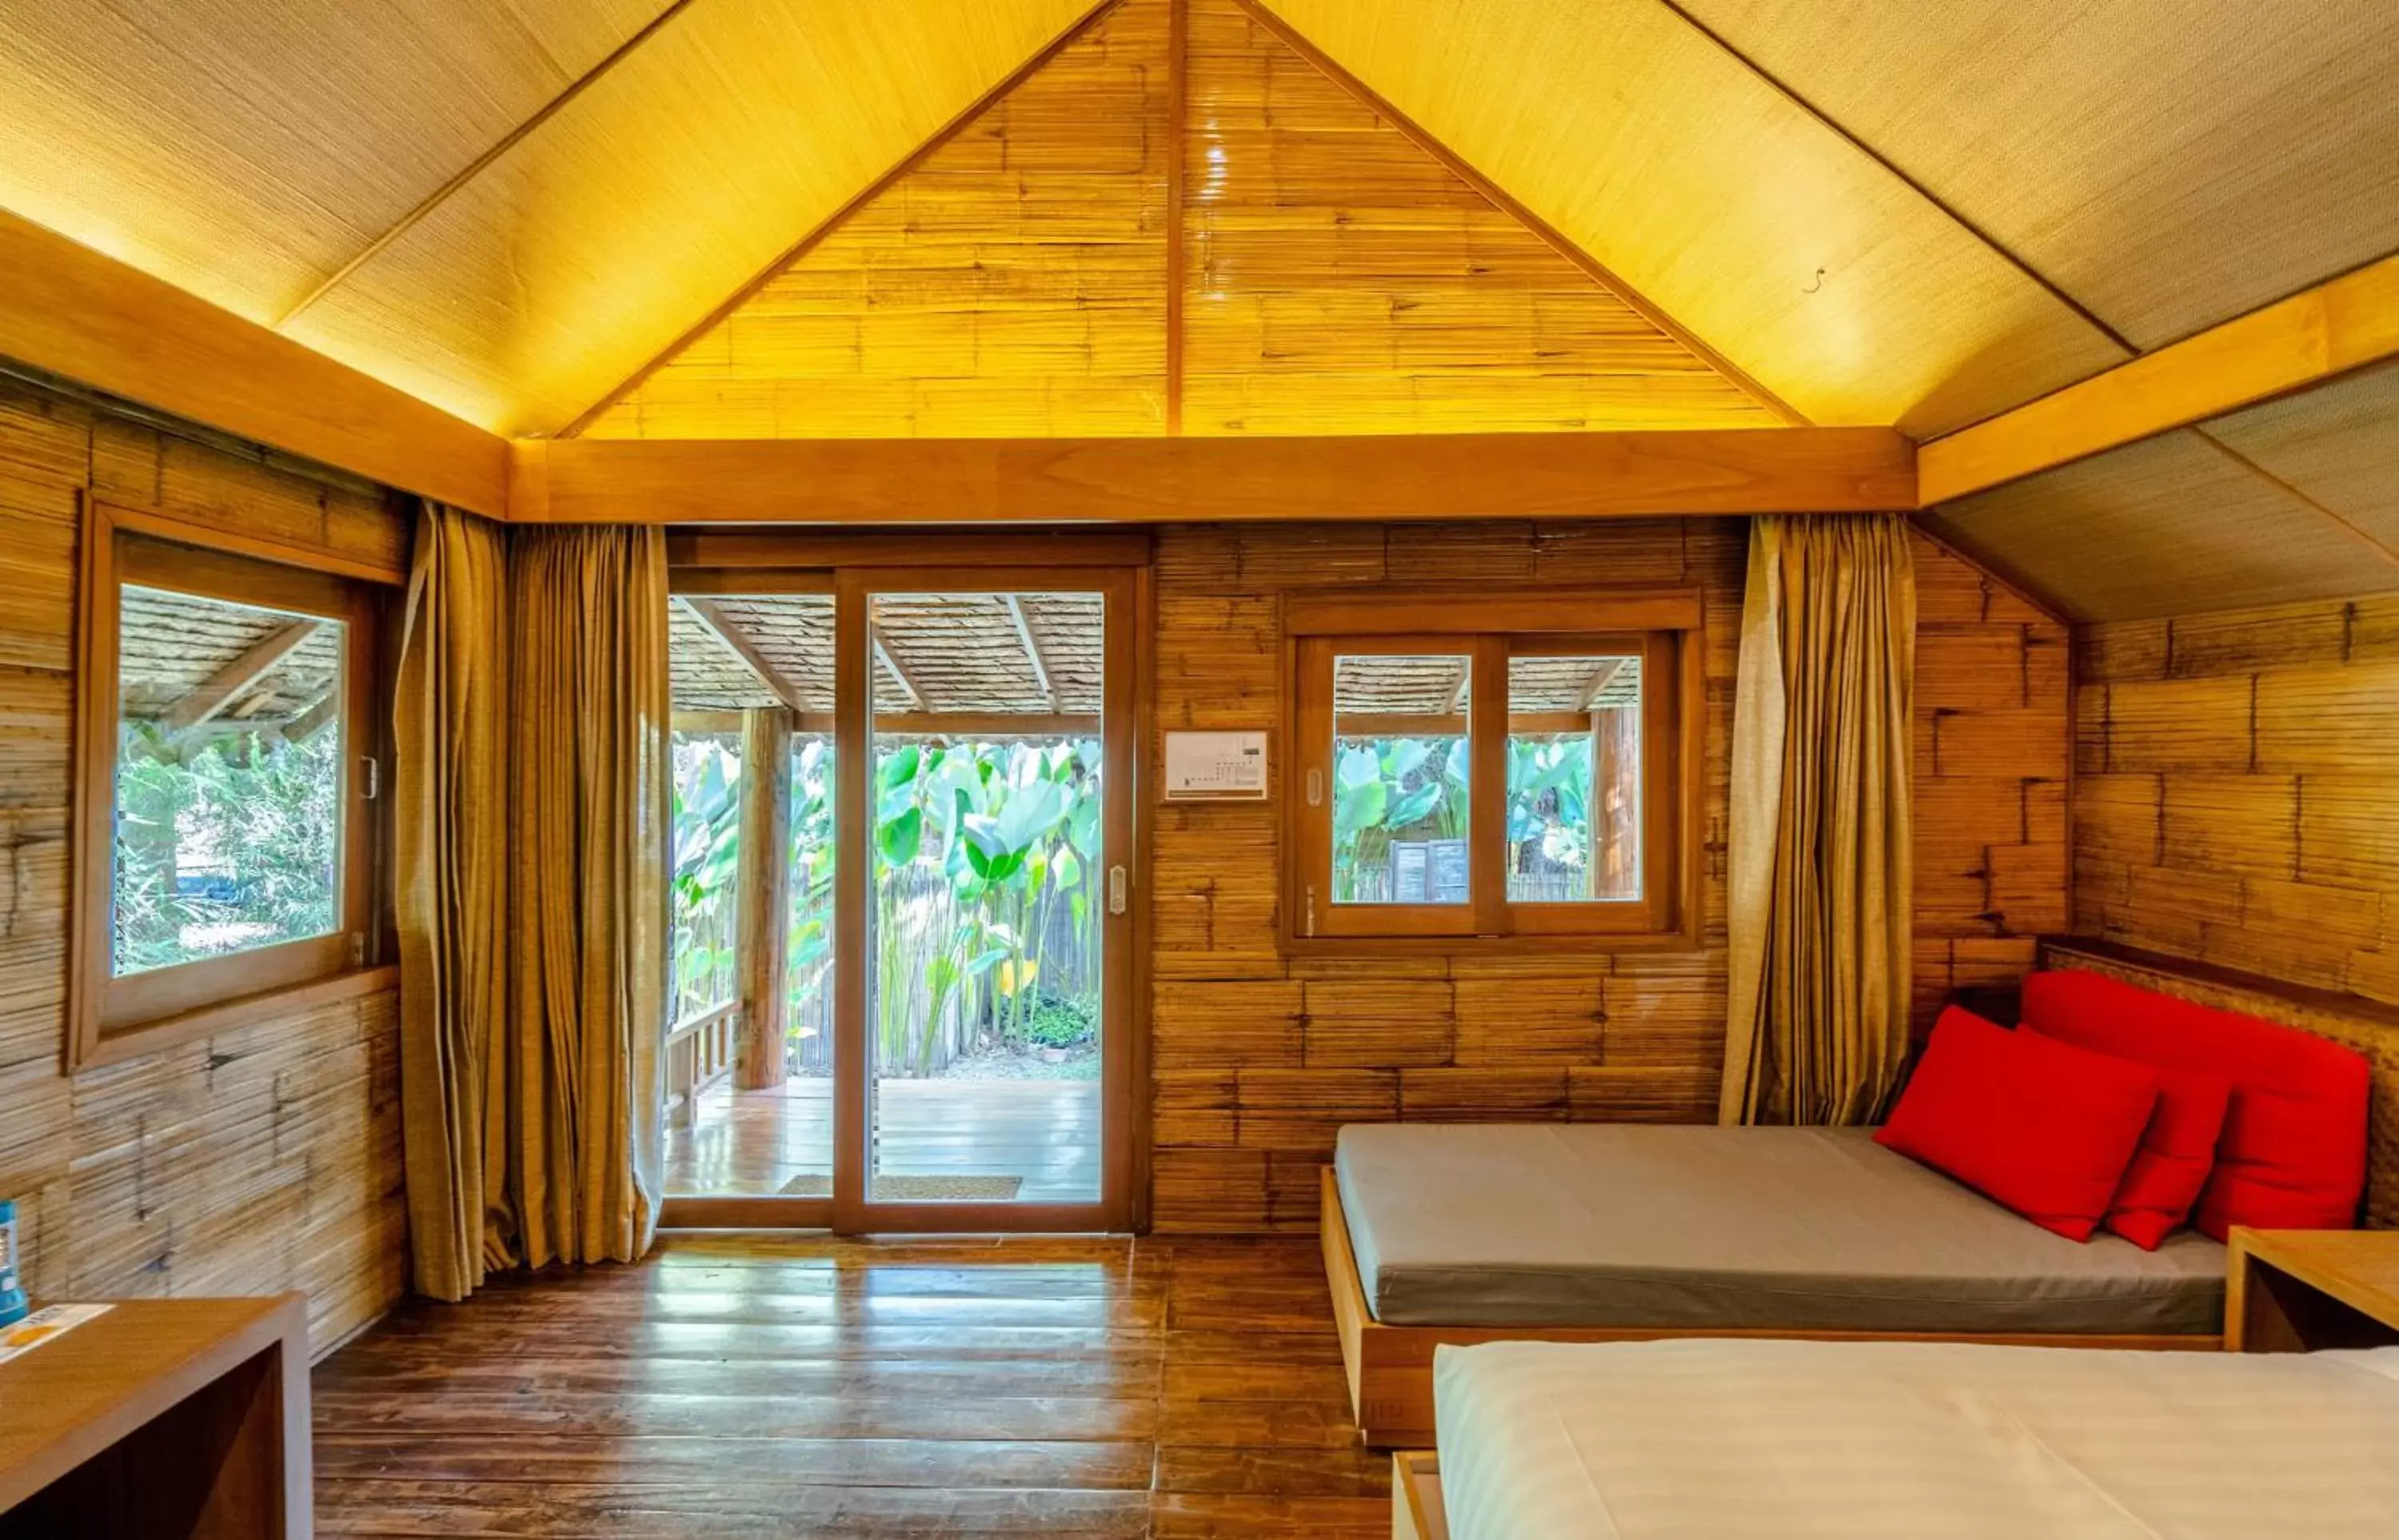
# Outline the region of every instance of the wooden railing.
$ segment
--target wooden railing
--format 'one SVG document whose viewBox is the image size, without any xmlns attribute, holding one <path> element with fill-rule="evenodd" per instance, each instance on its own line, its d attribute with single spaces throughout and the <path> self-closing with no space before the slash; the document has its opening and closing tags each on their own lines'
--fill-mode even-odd
<svg viewBox="0 0 2399 1540">
<path fill-rule="evenodd" d="M 695 1123 L 698 1097 L 712 1085 L 732 1074 L 735 1066 L 739 1001 L 728 1001 L 679 1021 L 666 1033 L 664 1072 L 668 1114 L 688 1127 Z"/>
</svg>

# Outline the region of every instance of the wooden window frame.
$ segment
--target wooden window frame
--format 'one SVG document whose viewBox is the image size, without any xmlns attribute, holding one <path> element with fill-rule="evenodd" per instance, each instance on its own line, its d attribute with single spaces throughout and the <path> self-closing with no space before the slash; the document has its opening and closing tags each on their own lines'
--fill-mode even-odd
<svg viewBox="0 0 2399 1540">
<path fill-rule="evenodd" d="M 384 647 L 385 591 L 352 563 L 263 547 L 195 527 L 92 503 L 86 506 L 81 558 L 71 861 L 69 1010 L 63 1058 L 68 1072 L 147 1055 L 222 1030 L 271 1003 L 288 1009 L 355 997 L 390 985 L 396 969 L 379 964 L 388 918 L 377 900 L 385 830 L 377 793 L 390 777 L 380 705 L 387 696 Z M 340 751 L 339 926 L 332 933 L 116 977 L 112 973 L 115 790 L 121 709 L 119 666 L 122 588 L 128 584 L 318 616 L 345 626 Z"/>
<path fill-rule="evenodd" d="M 1278 927 L 1284 951 L 1293 955 L 1423 950 L 1457 952 L 1549 950 L 1597 939 L 1615 949 L 1692 949 L 1698 946 L 1704 732 L 1703 609 L 1699 589 L 1521 589 L 1504 593 L 1480 588 L 1352 589 L 1293 592 L 1284 601 L 1284 741 L 1292 747 L 1283 784 L 1285 858 Z M 1457 655 L 1473 659 L 1468 692 L 1470 901 L 1463 904 L 1334 904 L 1330 902 L 1335 658 L 1359 653 L 1402 655 Z M 1589 652 L 1641 657 L 1641 897 L 1633 899 L 1517 901 L 1507 898 L 1505 837 L 1510 658 Z M 1311 806 L 1307 791 L 1312 773 L 1325 790 Z"/>
</svg>

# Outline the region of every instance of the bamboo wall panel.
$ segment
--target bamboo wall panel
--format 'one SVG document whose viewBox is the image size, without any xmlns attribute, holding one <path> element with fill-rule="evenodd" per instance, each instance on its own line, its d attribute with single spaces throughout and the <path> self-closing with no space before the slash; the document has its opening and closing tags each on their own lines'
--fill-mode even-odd
<svg viewBox="0 0 2399 1540">
<path fill-rule="evenodd" d="M 1185 424 L 1186 432 L 1414 432 L 1774 426 L 1778 417 L 1414 142 L 1409 136 L 1228 0 L 1190 0 L 1187 54 Z"/>
<path fill-rule="evenodd" d="M 829 233 L 583 429 L 587 436 L 674 438 L 1076 436 L 1161 431 L 1165 419 L 1168 157 L 1169 154 L 1168 0 L 1125 0 Z"/>
<path fill-rule="evenodd" d="M 18 1198 L 34 1292 L 54 1298 L 308 1290 L 316 1342 L 332 1343 L 390 1306 L 406 1284 L 398 1095 L 397 992 L 248 1021 L 208 1039 L 66 1078 L 60 1072 L 66 974 L 67 840 L 78 493 L 354 557 L 404 562 L 406 523 L 372 491 L 312 480 L 16 387 L 0 387 L 0 1193 Z"/>
<path fill-rule="evenodd" d="M 1587 945 L 1505 955 L 1290 959 L 1278 951 L 1276 912 L 1281 817 L 1275 804 L 1156 804 L 1151 810 L 1153 1221 L 1168 1232 L 1309 1230 L 1317 1218 L 1316 1173 L 1344 1120 L 1709 1120 L 1715 1112 L 1725 1015 L 1724 827 L 1746 530 L 1733 520 L 1587 521 L 1164 527 L 1157 544 L 1157 706 L 1159 729 L 1252 729 L 1279 721 L 1282 689 L 1281 595 L 1295 588 L 1473 579 L 1505 588 L 1547 585 L 1698 585 L 1704 590 L 1707 696 L 1702 947 L 1695 952 L 1606 952 Z M 2034 936 L 2064 923 L 2068 724 L 2065 630 L 1926 542 L 1917 542 L 1921 642 L 1916 743 L 1918 889 L 1914 980 L 1919 1028 L 1952 988 L 2015 979 L 2030 966 Z M 1289 752 L 1278 739 L 1269 768 L 1280 778 Z"/>
<path fill-rule="evenodd" d="M 2084 631 L 2076 713 L 2075 928 L 2079 933 L 2311 986 L 2399 1004 L 2399 915 L 2389 896 L 2399 887 L 2399 600 L 2384 598 L 2291 605 L 2092 628 Z"/>
</svg>

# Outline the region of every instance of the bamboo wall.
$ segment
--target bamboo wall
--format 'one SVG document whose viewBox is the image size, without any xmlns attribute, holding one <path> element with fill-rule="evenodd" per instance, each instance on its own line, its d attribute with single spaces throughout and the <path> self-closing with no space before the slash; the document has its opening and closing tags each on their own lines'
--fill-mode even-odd
<svg viewBox="0 0 2399 1540">
<path fill-rule="evenodd" d="M 369 488 L 336 487 L 122 421 L 47 395 L 0 383 L 0 1195 L 16 1197 L 34 1295 L 75 1298 L 308 1290 L 314 1336 L 322 1346 L 363 1324 L 399 1299 L 405 1284 L 394 993 L 249 1023 L 209 1039 L 66 1078 L 60 1072 L 66 977 L 67 843 L 78 493 L 390 565 L 404 563 L 408 529 Z"/>
<path fill-rule="evenodd" d="M 2080 682 L 2076 706 L 2075 928 L 2078 932 L 2308 985 L 2399 1003 L 2399 913 L 2388 896 L 2399 886 L 2399 599 L 2299 604 L 2086 628 L 2080 635 Z"/>
<path fill-rule="evenodd" d="M 1714 1116 L 1725 1015 L 1725 809 L 1746 526 L 1735 519 L 1554 524 L 1182 527 L 1162 530 L 1157 552 L 1159 727 L 1237 730 L 1277 721 L 1281 685 L 1280 596 L 1286 588 L 1413 581 L 1473 581 L 1491 586 L 1697 584 L 1706 596 L 1705 938 L 1699 952 L 1610 952 L 1575 944 L 1543 955 L 1287 960 L 1276 948 L 1277 804 L 1158 804 L 1152 884 L 1153 1219 L 1161 1231 L 1308 1230 L 1317 1219 L 1316 1175 L 1342 1122 L 1403 1120 L 1703 1120 Z M 2034 934 L 2059 927 L 2065 912 L 2067 689 L 2064 630 L 1920 540 L 1917 983 L 1919 1025 L 1953 984 L 2015 978 L 2031 964 Z"/>
<path fill-rule="evenodd" d="M 624 388 L 580 429 L 595 438 L 1440 432 L 1774 426 L 1771 409 L 1440 159 L 1371 103 L 1227 0 L 1188 0 L 1179 71 L 1169 0 L 1121 0 L 926 155 L 870 195 L 725 312 Z"/>
</svg>

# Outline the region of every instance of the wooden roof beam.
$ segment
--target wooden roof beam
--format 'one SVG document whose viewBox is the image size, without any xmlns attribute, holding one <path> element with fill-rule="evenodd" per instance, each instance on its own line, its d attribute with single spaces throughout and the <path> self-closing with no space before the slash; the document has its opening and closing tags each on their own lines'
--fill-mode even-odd
<svg viewBox="0 0 2399 1540">
<path fill-rule="evenodd" d="M 1000 595 L 1034 676 L 1037 691 L 1052 713 L 1060 710 L 1060 697 L 1038 643 L 1032 631 L 1019 596 L 1011 592 Z"/>
<path fill-rule="evenodd" d="M 1979 424 L 1929 441 L 1918 453 L 1919 507 L 1932 507 L 2326 382 L 2338 375 L 2399 355 L 2399 255 L 2394 255 L 2153 352 Z"/>
<path fill-rule="evenodd" d="M 1578 698 L 1575 709 L 1577 713 L 1590 713 L 1595 709 L 1599 696 L 1620 670 L 1624 660 L 1619 656 L 1600 660 Z"/>
<path fill-rule="evenodd" d="M 507 515 L 508 441 L 370 376 L 130 266 L 8 212 L 0 211 L 0 356 L 95 389 L 271 448 L 495 518 Z"/>
<path fill-rule="evenodd" d="M 322 622 L 301 618 L 281 627 L 256 641 L 176 700 L 159 717 L 161 732 L 169 736 L 184 733 L 211 720 L 264 678 L 317 632 Z"/>
<path fill-rule="evenodd" d="M 1173 522 L 1580 517 L 1899 511 L 1916 507 L 1916 446 L 1882 426 L 1365 436 L 1256 436 L 1051 439 L 684 440 L 590 439 L 519 442 L 513 463 L 510 518 L 522 522 L 705 524 L 771 521 L 825 524 L 922 524 L 929 508 L 952 523 Z"/>
<path fill-rule="evenodd" d="M 894 680 L 901 692 L 906 709 L 911 711 L 921 711 L 928 709 L 923 691 L 901 665 L 887 643 L 883 630 L 878 622 L 870 622 L 870 639 L 874 657 Z"/>
<path fill-rule="evenodd" d="M 794 716 L 805 715 L 808 709 L 796 684 L 759 650 L 753 639 L 712 600 L 682 594 L 676 597 L 691 615 L 766 686 Z"/>
</svg>

